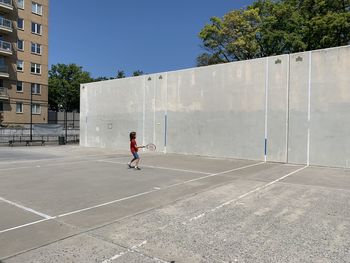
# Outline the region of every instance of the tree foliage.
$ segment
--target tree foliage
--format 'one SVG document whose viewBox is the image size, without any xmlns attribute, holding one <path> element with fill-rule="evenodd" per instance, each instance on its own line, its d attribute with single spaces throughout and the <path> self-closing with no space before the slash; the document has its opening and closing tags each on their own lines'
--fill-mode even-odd
<svg viewBox="0 0 350 263">
<path fill-rule="evenodd" d="M 210 23 L 204 26 L 199 35 L 203 43 L 203 48 L 207 51 L 197 58 L 197 65 L 200 66 L 254 58 L 296 52 L 346 45 L 350 44 L 350 0 L 258 0 L 245 9 L 232 11 L 228 13 L 222 18 L 215 17 L 211 18 Z"/>
<path fill-rule="evenodd" d="M 82 67 L 75 64 L 57 64 L 52 66 L 49 72 L 49 106 L 51 110 L 57 111 L 63 108 L 69 110 L 67 111 L 79 110 L 80 106 L 80 84 L 91 82 L 94 80 L 90 76 L 90 72 L 83 71 Z"/>
<path fill-rule="evenodd" d="M 103 77 L 101 76 L 93 80 L 95 82 L 108 80 L 111 79 L 107 77 Z"/>
<path fill-rule="evenodd" d="M 133 72 L 132 76 L 140 76 L 144 75 L 144 72 L 141 70 L 137 70 Z"/>
<path fill-rule="evenodd" d="M 117 73 L 116 79 L 117 77 L 117 79 L 124 78 L 126 77 L 125 72 L 122 70 L 118 70 Z"/>
<path fill-rule="evenodd" d="M 215 61 L 220 62 L 229 62 L 235 60 L 241 60 L 255 58 L 259 53 L 259 47 L 255 39 L 260 21 L 257 9 L 249 9 L 247 10 L 236 10 L 228 13 L 222 19 L 215 17 L 211 18 L 211 24 L 206 25 L 202 30 L 199 35 L 203 42 L 204 48 L 211 53 L 212 59 L 207 60 L 211 62 Z M 205 55 L 201 54 L 201 59 L 208 59 L 208 53 Z"/>
</svg>

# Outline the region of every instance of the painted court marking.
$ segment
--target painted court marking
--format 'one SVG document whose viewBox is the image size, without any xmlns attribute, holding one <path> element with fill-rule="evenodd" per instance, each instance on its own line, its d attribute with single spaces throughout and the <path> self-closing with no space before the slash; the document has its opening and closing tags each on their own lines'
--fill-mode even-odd
<svg viewBox="0 0 350 263">
<path fill-rule="evenodd" d="M 63 162 L 58 162 L 50 164 L 44 165 L 40 165 L 41 168 L 50 167 L 64 165 L 70 164 L 69 165 L 73 164 L 77 164 L 89 162 L 94 161 L 98 161 L 100 160 L 88 159 L 82 159 L 84 160 L 77 161 L 67 162 L 63 160 Z M 0 168 L 0 171 L 7 171 L 16 170 L 33 168 L 37 168 L 39 166 L 36 164 L 31 166 L 16 167 Z M 129 158 L 125 156 L 123 157 L 117 157 L 113 159 L 122 159 Z M 33 161 L 30 163 L 38 163 L 38 161 Z M 13 164 L 19 164 L 17 163 L 10 163 Z M 72 160 L 70 159 L 72 158 L 68 159 L 66 160 Z M 49 159 L 47 160 L 51 160 L 53 159 Z M 59 159 L 60 161 L 63 159 Z M 30 162 L 29 160 L 28 162 Z M 19 163 L 21 163 L 20 161 Z M 27 164 L 27 161 L 26 162 Z"/>
<path fill-rule="evenodd" d="M 194 179 L 189 180 L 185 182 L 174 184 L 167 187 L 165 188 L 168 188 L 180 185 L 184 183 L 188 183 L 197 181 L 216 176 L 232 172 L 241 170 L 252 167 L 257 166 L 263 164 L 265 164 L 265 162 L 261 162 L 259 163 L 258 163 L 241 167 L 232 169 L 227 171 L 220 172 L 218 173 L 210 174 L 207 176 L 202 177 Z"/>
<path fill-rule="evenodd" d="M 189 222 L 191 222 L 199 219 L 210 213 L 214 212 L 219 209 L 230 204 L 238 201 L 243 198 L 252 194 L 256 192 L 258 192 L 282 180 L 290 176 L 303 170 L 307 168 L 309 166 L 305 166 L 303 167 L 298 169 L 281 177 L 278 179 L 264 185 L 256 188 L 236 198 L 226 202 L 218 206 L 199 215 L 191 218 L 190 217 Z M 185 222 L 182 224 L 186 224 Z"/>
<path fill-rule="evenodd" d="M 137 197 L 149 194 L 160 190 L 152 190 L 150 191 L 149 191 L 141 193 L 123 198 L 115 200 L 101 204 L 93 206 L 78 210 L 74 211 L 59 215 L 53 218 L 59 218 L 78 213 L 101 207 L 115 203 L 123 201 Z"/>
<path fill-rule="evenodd" d="M 26 211 L 37 215 L 46 219 L 52 219 L 53 217 L 37 211 L 35 210 L 24 206 L 11 201 L 4 198 L 0 197 L 0 201 L 4 202 L 11 205 Z"/>
<path fill-rule="evenodd" d="M 202 172 L 200 171 L 190 170 L 180 169 L 164 167 L 152 166 L 146 165 L 142 165 L 142 167 L 151 168 L 166 170 L 169 170 L 182 172 L 191 173 L 204 174 L 209 175 L 213 173 Z M 98 162 L 102 162 L 109 163 L 119 164 L 126 165 L 126 163 L 112 161 L 104 160 L 98 160 Z"/>
<path fill-rule="evenodd" d="M 53 219 L 54 218 L 49 218 L 51 219 L 44 219 L 36 221 L 22 225 L 18 226 L 3 230 L 0 231 L 0 234 L 12 231 L 18 229 L 33 225 L 43 222 Z"/>
<path fill-rule="evenodd" d="M 116 259 L 117 259 L 129 253 L 136 253 L 147 258 L 149 258 L 153 260 L 155 260 L 162 263 L 170 263 L 167 261 L 165 261 L 161 259 L 155 257 L 151 257 L 144 254 L 137 250 L 139 248 L 147 244 L 147 240 L 146 240 L 141 243 L 132 247 L 127 249 L 127 250 L 120 253 L 108 259 L 101 262 L 102 263 L 109 263 Z"/>
<path fill-rule="evenodd" d="M 126 251 L 120 253 L 106 260 L 102 261 L 102 263 L 109 263 L 116 259 L 117 259 L 130 252 L 135 252 L 136 249 L 141 247 L 147 243 L 147 240 L 146 240 L 141 243 L 132 247 Z"/>
<path fill-rule="evenodd" d="M 205 179 L 211 177 L 216 176 L 227 173 L 240 170 L 259 165 L 264 164 L 265 164 L 265 162 L 261 162 L 261 163 L 254 164 L 241 167 L 222 172 L 208 175 L 209 176 L 205 176 L 198 178 L 189 180 L 175 184 L 167 186 L 163 188 L 158 187 L 155 189 L 134 195 L 119 199 L 108 202 L 90 207 L 74 211 L 60 215 L 59 215 L 54 218 L 59 218 L 89 210 L 100 207 L 119 202 L 145 195 L 159 191 L 163 189 L 167 189 L 180 185 L 190 183 L 196 181 Z"/>
<path fill-rule="evenodd" d="M 165 189 L 167 189 L 180 185 L 190 183 L 196 181 L 202 180 L 207 178 L 220 175 L 231 172 L 236 171 L 263 164 L 265 164 L 265 162 L 261 162 L 254 164 L 245 166 L 237 168 L 222 172 L 211 174 L 198 178 L 190 180 L 175 184 L 162 188 L 153 189 L 153 190 L 141 193 L 123 198 L 115 200 L 101 204 L 85 208 L 70 212 L 56 216 L 52 217 L 36 211 L 29 208 L 23 207 L 19 206 L 21 205 L 16 206 L 30 212 L 32 212 L 41 216 L 45 218 L 44 220 L 41 220 L 26 224 L 11 228 L 0 231 L 0 235 L 2 233 L 8 232 L 12 230 L 18 229 L 39 223 L 48 220 L 60 218 L 70 215 L 97 208 L 126 200 L 145 195 Z M 158 167 L 153 167 L 156 168 Z"/>
</svg>

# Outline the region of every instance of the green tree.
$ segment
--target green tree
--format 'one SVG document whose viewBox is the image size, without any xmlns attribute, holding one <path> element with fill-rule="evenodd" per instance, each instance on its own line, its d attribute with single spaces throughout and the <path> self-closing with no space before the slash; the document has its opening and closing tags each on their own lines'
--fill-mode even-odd
<svg viewBox="0 0 350 263">
<path fill-rule="evenodd" d="M 319 49 L 345 45 L 350 44 L 350 0 L 286 0 L 275 2 L 268 0 L 258 0 L 251 7 L 259 9 L 259 15 L 263 18 L 258 41 L 263 49 L 265 55 L 272 55 Z"/>
<path fill-rule="evenodd" d="M 305 21 L 304 39 L 307 44 L 307 50 L 325 48 L 346 45 L 350 44 L 350 0 L 285 0 L 285 2 L 293 6 L 299 7 L 300 12 Z"/>
<path fill-rule="evenodd" d="M 282 1 L 280 2 L 275 2 L 268 0 L 259 0 L 249 7 L 258 10 L 261 21 L 258 32 L 256 36 L 256 39 L 260 47 L 261 57 L 303 51 L 307 49 L 307 45 L 304 41 L 303 32 L 305 29 L 305 21 L 298 10 L 295 5 L 288 4 Z"/>
<path fill-rule="evenodd" d="M 197 60 L 197 64 L 203 64 L 202 62 L 208 61 L 208 63 L 223 63 L 237 60 L 252 59 L 260 56 L 260 48 L 256 39 L 256 38 L 261 20 L 259 16 L 259 10 L 253 8 L 245 10 L 238 10 L 232 11 L 227 14 L 221 19 L 217 17 L 211 17 L 211 23 L 206 25 L 201 31 L 199 35 L 203 42 L 203 46 L 207 53 L 202 54 Z"/>
<path fill-rule="evenodd" d="M 111 78 L 105 77 L 101 77 L 103 76 L 99 77 L 93 80 L 95 82 L 108 80 Z"/>
<path fill-rule="evenodd" d="M 133 72 L 133 76 L 140 76 L 144 75 L 144 72 L 140 70 L 137 70 Z"/>
<path fill-rule="evenodd" d="M 198 67 L 203 66 L 211 65 L 215 64 L 224 63 L 224 62 L 220 57 L 213 54 L 205 53 L 203 53 L 197 57 L 196 62 L 196 63 Z"/>
<path fill-rule="evenodd" d="M 126 77 L 125 72 L 122 70 L 118 70 L 117 73 L 116 79 L 117 77 L 117 79 L 124 78 Z"/>
<path fill-rule="evenodd" d="M 222 18 L 215 17 L 211 19 L 211 24 L 206 25 L 201 31 L 199 35 L 203 43 L 203 46 L 207 53 L 202 54 L 196 59 L 199 66 L 238 60 L 303 51 L 346 45 L 350 44 L 350 0 L 258 0 L 245 9 L 232 11 L 227 14 Z"/>
<path fill-rule="evenodd" d="M 57 64 L 52 66 L 49 72 L 49 106 L 51 110 L 58 110 L 62 108 L 67 108 L 68 111 L 79 110 L 80 106 L 80 84 L 88 83 L 94 81 L 90 76 L 90 72 L 83 71 L 82 67 L 75 64 Z"/>
</svg>

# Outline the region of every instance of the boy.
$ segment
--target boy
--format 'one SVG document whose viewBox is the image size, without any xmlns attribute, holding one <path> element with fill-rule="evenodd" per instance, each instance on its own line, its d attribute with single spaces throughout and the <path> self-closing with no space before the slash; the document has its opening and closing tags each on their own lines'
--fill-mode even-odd
<svg viewBox="0 0 350 263">
<path fill-rule="evenodd" d="M 139 155 L 138 154 L 138 150 L 139 148 L 143 148 L 143 146 L 138 147 L 136 141 L 136 132 L 131 132 L 129 136 L 130 136 L 130 150 L 133 156 L 133 158 L 128 164 L 129 168 L 134 168 L 138 170 L 142 170 L 138 166 L 140 159 Z M 135 161 L 135 166 L 130 165 Z"/>
</svg>

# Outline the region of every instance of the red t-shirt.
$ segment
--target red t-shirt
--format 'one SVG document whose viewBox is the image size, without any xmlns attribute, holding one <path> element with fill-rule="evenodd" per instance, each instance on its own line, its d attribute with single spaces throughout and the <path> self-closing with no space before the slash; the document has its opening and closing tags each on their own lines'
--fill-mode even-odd
<svg viewBox="0 0 350 263">
<path fill-rule="evenodd" d="M 135 139 L 132 139 L 130 142 L 130 149 L 132 153 L 138 152 L 137 144 Z"/>
</svg>

